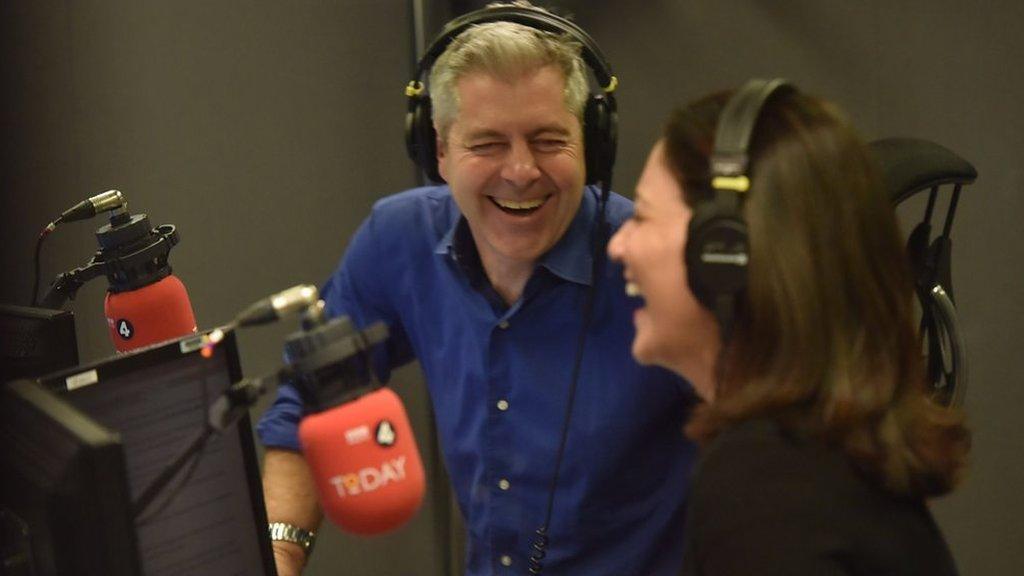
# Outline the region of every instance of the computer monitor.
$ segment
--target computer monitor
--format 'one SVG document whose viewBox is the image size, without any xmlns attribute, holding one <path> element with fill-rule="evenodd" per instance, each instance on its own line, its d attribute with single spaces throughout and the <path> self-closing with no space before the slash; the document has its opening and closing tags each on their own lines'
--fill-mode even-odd
<svg viewBox="0 0 1024 576">
<path fill-rule="evenodd" d="M 71 311 L 0 304 L 0 383 L 19 378 L 33 378 L 75 366 L 79 363 L 74 317 Z"/>
<path fill-rule="evenodd" d="M 135 502 L 148 485 L 202 431 L 209 405 L 241 376 L 234 333 L 230 333 L 218 346 L 203 354 L 202 336 L 190 336 L 48 377 L 42 381 L 51 389 L 57 391 L 74 406 L 106 426 L 120 432 L 124 444 L 131 498 Z M 247 415 L 234 428 L 212 436 L 197 459 L 186 465 L 135 521 L 140 559 L 145 576 L 220 576 L 226 574 L 244 574 L 248 576 L 271 576 L 275 574 L 257 460 L 250 421 Z"/>
<path fill-rule="evenodd" d="M 0 514 L 2 574 L 49 576 L 141 576 L 131 509 L 124 451 L 120 436 L 75 408 L 66 401 L 31 380 L 16 380 L 0 387 Z"/>
</svg>

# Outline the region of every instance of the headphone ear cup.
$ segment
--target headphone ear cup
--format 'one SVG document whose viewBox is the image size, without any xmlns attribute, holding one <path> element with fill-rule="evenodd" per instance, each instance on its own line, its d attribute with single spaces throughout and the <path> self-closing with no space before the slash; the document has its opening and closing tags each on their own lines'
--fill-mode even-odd
<svg viewBox="0 0 1024 576">
<path fill-rule="evenodd" d="M 715 212 L 713 203 L 706 200 L 698 203 L 694 206 L 692 215 L 688 225 L 686 245 L 684 251 L 684 260 L 689 288 L 699 303 L 704 307 L 709 309 L 713 309 L 713 298 L 701 272 L 700 254 L 704 251 L 703 245 L 704 231 Z"/>
<path fill-rule="evenodd" d="M 617 137 L 617 118 L 614 109 L 604 95 L 598 95 L 588 98 L 584 112 L 583 138 L 584 142 L 586 170 L 586 184 L 592 184 L 609 181 L 611 168 L 615 160 Z"/>
<path fill-rule="evenodd" d="M 923 315 L 923 335 L 927 348 L 927 373 L 934 397 L 941 404 L 947 406 L 961 406 L 967 387 L 968 375 L 966 348 L 958 326 L 958 315 L 950 294 L 945 291 L 940 284 L 935 284 L 932 289 L 919 292 Z"/>
<path fill-rule="evenodd" d="M 748 233 L 745 221 L 736 215 L 723 210 L 712 200 L 705 200 L 696 204 L 688 228 L 684 258 L 690 290 L 701 305 L 714 312 L 717 299 L 723 296 L 734 297 L 746 289 L 748 257 Z"/>
<path fill-rule="evenodd" d="M 445 182 L 439 173 L 437 161 L 436 148 L 437 136 L 432 123 L 432 107 L 430 97 L 420 95 L 411 98 L 406 118 L 406 146 L 408 155 L 424 172 L 432 182 Z"/>
</svg>

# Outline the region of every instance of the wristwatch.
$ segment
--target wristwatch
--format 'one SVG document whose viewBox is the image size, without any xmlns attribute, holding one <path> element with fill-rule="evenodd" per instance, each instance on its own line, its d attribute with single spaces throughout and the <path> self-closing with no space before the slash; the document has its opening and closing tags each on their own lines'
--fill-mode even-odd
<svg viewBox="0 0 1024 576">
<path fill-rule="evenodd" d="M 316 536 L 315 532 L 306 530 L 288 523 L 276 522 L 272 522 L 268 524 L 269 536 L 272 541 L 282 541 L 294 543 L 300 545 L 308 558 L 312 551 L 315 542 Z"/>
</svg>

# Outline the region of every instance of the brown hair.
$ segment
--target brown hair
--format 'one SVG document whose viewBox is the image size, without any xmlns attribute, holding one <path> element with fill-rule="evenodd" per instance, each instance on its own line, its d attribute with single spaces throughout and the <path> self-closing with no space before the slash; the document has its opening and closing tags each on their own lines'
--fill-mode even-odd
<svg viewBox="0 0 1024 576">
<path fill-rule="evenodd" d="M 921 344 L 915 331 L 912 283 L 895 216 L 867 148 L 834 106 L 797 92 L 776 96 L 762 111 L 751 144 L 751 190 L 742 209 L 749 228 L 750 256 L 748 287 L 739 304 L 735 329 L 719 360 L 716 400 L 696 410 L 686 429 L 690 436 L 703 442 L 741 420 L 764 416 L 776 420 L 788 432 L 819 439 L 844 451 L 859 468 L 891 492 L 927 496 L 950 491 L 964 467 L 970 439 L 961 412 L 935 405 L 926 394 Z M 665 130 L 667 162 L 681 183 L 687 205 L 709 190 L 709 162 L 716 124 L 729 94 L 717 94 L 675 112 Z"/>
</svg>

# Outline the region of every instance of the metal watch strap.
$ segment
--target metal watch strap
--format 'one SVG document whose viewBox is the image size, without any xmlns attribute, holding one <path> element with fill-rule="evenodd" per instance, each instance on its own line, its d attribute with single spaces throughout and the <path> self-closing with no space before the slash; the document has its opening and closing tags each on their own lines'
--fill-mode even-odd
<svg viewBox="0 0 1024 576">
<path fill-rule="evenodd" d="M 315 532 L 306 530 L 288 523 L 276 522 L 272 522 L 268 524 L 269 536 L 272 541 L 281 541 L 294 543 L 300 545 L 303 549 L 307 557 L 311 554 L 316 538 Z"/>
</svg>

